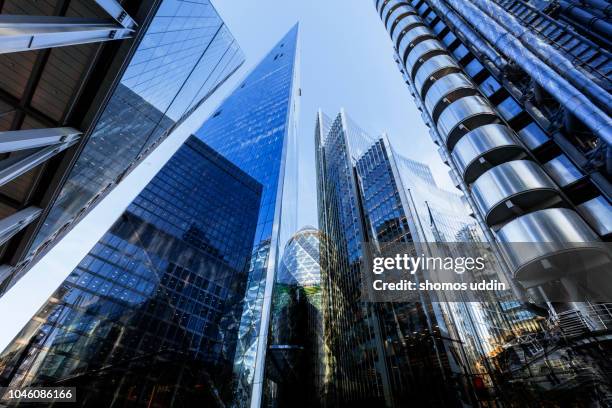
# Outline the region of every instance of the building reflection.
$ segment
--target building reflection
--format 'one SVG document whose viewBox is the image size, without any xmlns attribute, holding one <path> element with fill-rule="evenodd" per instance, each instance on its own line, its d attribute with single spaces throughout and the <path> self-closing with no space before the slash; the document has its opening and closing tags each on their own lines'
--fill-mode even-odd
<svg viewBox="0 0 612 408">
<path fill-rule="evenodd" d="M 66 151 L 58 162 L 43 166 L 38 164 L 37 172 L 28 174 L 18 183 L 3 187 L 3 194 L 22 196 L 26 200 L 17 207 L 33 205 L 45 210 L 25 233 L 14 237 L 14 243 L 0 248 L 0 262 L 3 272 L 0 278 L 0 296 L 14 284 L 51 248 L 178 126 L 219 88 L 244 63 L 244 54 L 210 1 L 189 2 L 177 0 L 139 2 L 124 6 L 134 11 L 138 27 L 133 43 L 126 42 L 119 52 L 93 48 L 91 44 L 53 48 L 51 59 L 44 58 L 45 80 L 40 82 L 35 72 L 20 63 L 6 62 L 1 64 L 3 81 L 18 82 L 15 78 L 31 75 L 32 86 L 38 88 L 36 108 L 43 112 L 59 114 L 57 120 L 40 122 L 29 116 L 22 129 L 36 129 L 72 126 L 82 134 L 78 147 Z M 53 9 L 49 4 L 29 2 L 25 9 L 21 0 L 0 3 L 2 11 L 9 14 L 31 14 L 50 15 Z M 85 0 L 66 3 L 61 14 L 84 17 L 103 11 L 95 1 Z M 32 64 L 44 50 L 2 55 L 1 59 L 25 60 Z M 70 112 L 71 117 L 64 117 L 61 111 Z M 71 30 L 69 23 L 63 29 Z M 99 18 L 110 17 L 104 13 Z"/>
<path fill-rule="evenodd" d="M 513 299 L 505 299 L 497 294 L 464 301 L 450 301 L 441 294 L 421 292 L 419 301 L 372 303 L 362 298 L 363 278 L 361 271 L 371 245 L 382 251 L 391 250 L 398 244 L 413 244 L 421 253 L 434 254 L 437 242 L 481 242 L 482 233 L 464 205 L 460 196 L 437 186 L 428 166 L 401 156 L 394 151 L 385 136 L 374 140 L 362 130 L 342 111 L 333 122 L 321 112 L 317 118 L 317 147 L 320 227 L 323 235 L 321 250 L 323 301 L 327 310 L 324 320 L 327 360 L 333 384 L 322 403 L 332 406 L 401 406 L 405 404 L 452 407 L 480 405 L 499 401 L 499 389 L 494 357 L 510 337 L 522 332 L 536 332 L 540 327 L 536 317 Z M 444 256 L 466 256 L 449 253 Z"/>
<path fill-rule="evenodd" d="M 321 296 L 320 263 L 320 242 L 318 230 L 312 227 L 303 227 L 291 238 L 285 247 L 276 279 L 272 305 L 270 336 L 266 366 L 266 390 L 267 406 L 288 407 L 302 406 L 307 407 L 318 405 L 320 394 L 324 387 L 326 366 L 323 345 L 323 326 Z"/>
<path fill-rule="evenodd" d="M 285 242 L 295 232 L 293 219 L 297 217 L 286 204 L 294 199 L 290 191 L 296 191 L 297 169 L 296 124 L 299 112 L 299 29 L 297 23 L 278 41 L 196 133 L 198 137 L 256 180 L 263 186 L 261 208 L 253 245 L 254 250 L 250 268 L 244 309 L 240 324 L 239 340 L 235 361 L 235 368 L 238 378 L 237 389 L 240 396 L 240 406 L 250 406 L 252 398 L 255 405 L 261 404 L 269 323 L 271 312 L 270 303 L 275 275 Z"/>
<path fill-rule="evenodd" d="M 208 406 L 223 406 L 234 401 L 234 361 L 244 297 L 247 289 L 248 273 L 261 196 L 261 185 L 195 137 L 190 137 L 70 275 L 3 353 L 0 359 L 1 380 L 5 386 L 77 386 L 79 406 L 193 406 L 204 402 Z"/>
</svg>

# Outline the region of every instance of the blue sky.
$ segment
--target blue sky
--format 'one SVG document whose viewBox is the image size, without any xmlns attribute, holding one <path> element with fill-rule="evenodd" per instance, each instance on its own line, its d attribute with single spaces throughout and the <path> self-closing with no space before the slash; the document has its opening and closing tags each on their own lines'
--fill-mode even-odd
<svg viewBox="0 0 612 408">
<path fill-rule="evenodd" d="M 302 94 L 299 132 L 300 166 L 298 227 L 307 224 L 316 225 L 316 185 L 314 175 L 314 124 L 316 111 L 320 106 L 329 116 L 335 116 L 342 107 L 365 130 L 375 136 L 385 132 L 398 152 L 408 157 L 430 165 L 438 183 L 448 189 L 452 187 L 444 166 L 438 156 L 409 93 L 393 60 L 392 46 L 371 0 L 213 0 L 214 4 L 246 54 L 247 62 L 212 98 L 199 109 L 135 170 L 0 300 L 0 314 L 3 318 L 3 329 L 0 334 L 1 351 L 104 233 L 180 145 L 214 110 L 217 105 L 296 21 L 300 22 L 301 65 L 300 69 Z"/>
</svg>

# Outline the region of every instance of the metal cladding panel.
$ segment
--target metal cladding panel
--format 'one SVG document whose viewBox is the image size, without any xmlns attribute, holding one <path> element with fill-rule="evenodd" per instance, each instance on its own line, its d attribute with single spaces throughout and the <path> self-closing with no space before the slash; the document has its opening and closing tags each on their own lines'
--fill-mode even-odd
<svg viewBox="0 0 612 408">
<path fill-rule="evenodd" d="M 415 76 L 414 83 L 422 98 L 426 97 L 428 90 L 434 82 L 435 76 L 438 72 L 442 75 L 447 72 L 457 72 L 461 69 L 452 56 L 441 54 L 443 55 L 437 55 L 431 58 L 421 65 Z"/>
<path fill-rule="evenodd" d="M 578 210 L 592 227 L 593 229 L 603 236 L 608 236 L 612 234 L 612 206 L 608 200 L 601 196 L 598 196 L 578 206 Z"/>
<path fill-rule="evenodd" d="M 398 17 L 402 16 L 403 14 L 410 13 L 415 14 L 412 8 L 404 4 L 402 4 L 397 7 L 385 18 L 387 31 L 391 32 L 391 28 L 397 25 L 397 21 Z"/>
<path fill-rule="evenodd" d="M 483 173 L 491 166 L 503 163 L 507 161 L 511 158 L 522 154 L 525 150 L 518 142 L 512 131 L 507 126 L 500 124 L 489 124 L 475 129 L 468 133 L 457 142 L 452 152 L 456 163 L 466 182 L 471 183 Z"/>
<path fill-rule="evenodd" d="M 441 53 L 446 54 L 448 53 L 445 46 L 437 40 L 433 39 L 427 39 L 419 43 L 410 50 L 407 56 L 403 55 L 406 59 L 406 67 L 408 67 L 410 77 L 413 78 L 416 71 L 426 60 L 425 56 L 429 54 Z"/>
<path fill-rule="evenodd" d="M 564 155 L 560 155 L 546 163 L 543 166 L 555 181 L 562 187 L 568 186 L 585 177 L 585 175 L 570 161 L 568 157 Z"/>
<path fill-rule="evenodd" d="M 479 177 L 472 185 L 472 193 L 476 202 L 485 216 L 487 223 L 491 226 L 515 217 L 514 207 L 527 210 L 545 202 L 550 198 L 559 194 L 557 186 L 536 163 L 526 160 L 517 160 L 497 165 Z"/>
<path fill-rule="evenodd" d="M 425 105 L 432 114 L 432 119 L 436 121 L 443 110 L 451 103 L 455 100 L 463 96 L 474 95 L 478 93 L 474 85 L 464 74 L 458 73 L 452 73 L 441 78 L 435 82 L 428 90 L 425 100 Z"/>
<path fill-rule="evenodd" d="M 445 109 L 440 116 L 437 125 L 438 130 L 444 138 L 448 148 L 452 151 L 455 145 L 462 135 L 468 132 L 470 129 L 466 127 L 465 122 L 472 119 L 474 122 L 474 128 L 490 123 L 498 119 L 495 112 L 486 99 L 480 96 L 469 96 L 458 100 L 454 102 Z"/>
<path fill-rule="evenodd" d="M 408 14 L 404 13 L 401 17 L 392 22 L 391 26 L 392 30 L 392 39 L 394 43 L 398 41 L 400 36 L 405 33 L 405 28 L 407 27 L 422 26 L 423 24 L 418 16 L 414 15 L 414 13 Z"/>
<path fill-rule="evenodd" d="M 416 44 L 422 41 L 435 38 L 433 34 L 430 29 L 423 25 L 420 26 L 412 27 L 408 32 L 402 35 L 398 45 L 397 50 L 398 54 L 403 56 L 408 48 L 416 47 L 415 43 Z"/>
<path fill-rule="evenodd" d="M 502 244 L 502 248 L 511 266 L 516 278 L 528 286 L 530 282 L 556 279 L 559 269 L 546 267 L 546 263 L 542 264 L 540 260 L 547 260 L 548 264 L 554 265 L 567 259 L 573 252 L 590 254 L 601 252 L 603 247 L 598 244 L 599 238 L 576 212 L 565 208 L 549 208 L 524 215 L 508 223 L 497 232 L 497 237 Z M 524 246 L 530 242 L 531 246 Z"/>
</svg>

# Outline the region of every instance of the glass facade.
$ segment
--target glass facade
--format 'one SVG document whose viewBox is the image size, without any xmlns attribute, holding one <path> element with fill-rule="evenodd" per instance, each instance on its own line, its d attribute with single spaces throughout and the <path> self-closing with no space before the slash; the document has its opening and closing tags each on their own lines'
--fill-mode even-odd
<svg viewBox="0 0 612 408">
<path fill-rule="evenodd" d="M 296 25 L 285 35 L 246 77 L 196 133 L 198 137 L 263 185 L 261 209 L 256 231 L 246 300 L 240 328 L 239 342 L 235 362 L 239 380 L 237 385 L 243 405 L 248 406 L 252 390 L 254 403 L 261 400 L 267 338 L 274 278 L 284 242 L 295 232 L 295 215 L 290 205 L 296 197 L 290 197 L 295 189 L 294 171 L 298 164 L 293 160 L 299 89 L 297 74 L 298 44 L 298 26 Z"/>
<path fill-rule="evenodd" d="M 349 124 L 345 114 L 340 115 L 329 125 L 325 125 L 328 121 L 323 114 L 319 114 L 315 137 L 318 177 L 319 226 L 322 234 L 321 261 L 321 275 L 324 289 L 323 294 L 325 335 L 332 381 L 329 389 L 324 392 L 325 403 L 334 406 L 362 405 L 379 406 L 390 403 L 390 385 L 385 366 L 382 335 L 374 305 L 361 302 L 360 268 L 363 256 L 363 245 L 366 241 L 359 193 L 350 143 L 349 135 L 364 135 L 363 131 Z"/>
<path fill-rule="evenodd" d="M 470 403 L 469 389 L 465 388 L 460 350 L 453 342 L 457 337 L 449 329 L 447 316 L 438 304 L 424 292 L 419 303 L 388 303 L 376 304 L 382 333 L 384 354 L 392 397 L 392 405 L 400 406 L 416 401 L 423 406 L 437 405 L 451 407 Z M 382 251 L 388 245 L 418 241 L 440 241 L 434 236 L 423 239 L 418 226 L 422 225 L 422 214 L 413 210 L 402 188 L 406 182 L 420 181 L 433 189 L 437 189 L 430 170 L 426 165 L 404 158 L 394 153 L 385 139 L 371 140 L 369 149 L 357 157 L 355 165 L 363 202 L 365 224 L 369 227 L 370 242 L 377 242 Z M 427 199 L 416 192 L 417 196 Z"/>
<path fill-rule="evenodd" d="M 3 385 L 16 387 L 64 385 L 77 387 L 78 406 L 216 406 L 234 402 L 233 369 L 238 333 L 262 191 L 261 185 L 192 135 L 147 186 L 0 356 L 0 378 Z"/>
<path fill-rule="evenodd" d="M 451 406 L 477 405 L 483 391 L 477 388 L 482 384 L 486 394 L 496 392 L 489 356 L 515 328 L 506 321 L 511 317 L 532 330 L 536 328 L 532 315 L 516 305 L 503 311 L 495 295 L 470 303 L 451 303 L 423 293 L 420 303 L 367 303 L 362 300 L 359 264 L 364 262 L 366 242 L 383 247 L 399 243 L 416 243 L 424 253 L 429 253 L 428 242 L 453 242 L 480 241 L 482 235 L 475 220 L 469 216 L 459 195 L 438 188 L 428 166 L 401 156 L 392 149 L 386 138 L 372 139 L 341 113 L 329 131 L 323 124 L 329 121 L 321 113 L 318 118 L 317 147 L 320 227 L 322 231 L 321 262 L 324 307 L 329 309 L 324 315 L 324 331 L 328 357 L 326 361 L 333 379 L 326 398 L 339 406 L 362 404 L 366 401 L 371 404 L 393 406 L 416 403 L 420 406 Z M 380 385 L 374 389 L 371 372 Z"/>
<path fill-rule="evenodd" d="M 53 243 L 54 234 L 62 231 L 118 182 L 143 157 L 169 134 L 175 126 L 204 100 L 243 63 L 244 57 L 233 37 L 209 1 L 191 2 L 176 0 L 162 1 L 119 82 L 115 91 L 110 97 L 90 136 L 44 222 L 31 247 L 31 255 Z"/>
<path fill-rule="evenodd" d="M 453 356 L 459 356 L 457 373 L 463 384 L 467 384 L 469 392 L 473 401 L 489 398 L 500 391 L 495 371 L 495 355 L 509 339 L 525 333 L 534 333 L 542 329 L 537 317 L 515 299 L 506 293 L 494 292 L 481 292 L 474 298 L 460 302 L 451 302 L 438 298 L 432 304 L 432 314 L 437 317 L 437 323 L 443 333 L 441 337 L 454 340 L 446 344 Z M 468 210 L 460 195 L 442 189 L 437 186 L 427 166 L 404 157 L 393 150 L 382 138 L 372 147 L 386 152 L 397 172 L 399 193 L 403 193 L 415 221 L 413 227 L 417 241 L 434 242 L 482 242 L 485 237 L 475 219 L 468 215 Z M 497 278 L 495 271 L 485 272 L 479 278 L 490 281 Z M 475 385 L 475 378 L 482 380 L 483 388 L 478 390 Z M 465 254 L 455 253 L 451 256 L 465 256 Z"/>
</svg>

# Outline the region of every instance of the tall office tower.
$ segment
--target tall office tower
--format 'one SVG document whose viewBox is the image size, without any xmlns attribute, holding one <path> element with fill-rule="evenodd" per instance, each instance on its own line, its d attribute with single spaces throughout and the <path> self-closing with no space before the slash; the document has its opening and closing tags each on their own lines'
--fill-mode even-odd
<svg viewBox="0 0 612 408">
<path fill-rule="evenodd" d="M 296 24 L 269 52 L 197 132 L 196 135 L 263 185 L 262 205 L 256 233 L 246 303 L 241 324 L 239 344 L 236 359 L 236 370 L 241 373 L 238 386 L 243 406 L 260 407 L 262 391 L 273 286 L 284 244 L 295 231 L 296 214 L 292 212 L 295 208 L 297 176 L 296 145 L 296 131 L 299 99 L 298 52 L 298 25 Z"/>
<path fill-rule="evenodd" d="M 499 248 L 509 277 L 516 280 L 535 302 L 547 306 L 549 331 L 542 332 L 537 342 L 534 337 L 514 338 L 503 350 L 518 362 L 514 371 L 522 374 L 515 391 L 529 398 L 540 398 L 547 389 L 548 398 L 555 399 L 553 388 L 576 390 L 576 398 L 601 400 L 606 393 L 592 384 L 607 384 L 605 373 L 611 367 L 600 367 L 608 358 L 598 352 L 611 346 L 603 340 L 612 327 L 611 310 L 604 305 L 585 302 L 591 299 L 608 301 L 610 292 L 610 252 L 597 242 L 610 240 L 612 229 L 611 188 L 610 184 L 612 127 L 610 119 L 611 60 L 609 37 L 599 31 L 608 24 L 593 17 L 591 29 L 584 30 L 578 16 L 597 11 L 598 7 L 585 7 L 596 2 L 575 3 L 569 8 L 566 1 L 460 0 L 375 0 L 376 9 L 391 37 L 397 62 L 444 161 L 449 165 L 456 184 L 465 194 L 490 243 Z M 580 381 L 563 368 L 567 363 L 584 371 L 590 387 L 579 387 Z M 592 260 L 577 266 L 575 275 L 566 274 L 572 261 L 581 257 Z M 554 367 L 555 379 L 532 374 L 543 367 Z M 528 394 L 536 380 L 541 382 L 539 392 Z M 547 334 L 562 332 L 562 339 Z M 581 338 L 593 334 L 587 342 Z"/>
<path fill-rule="evenodd" d="M 319 254 L 319 231 L 312 227 L 304 227 L 293 236 L 285 247 L 276 279 L 272 303 L 271 328 L 266 367 L 266 389 L 264 406 L 291 407 L 313 407 L 322 405 L 320 399 L 325 386 L 325 359 L 323 347 L 323 322 L 322 317 Z"/>
<path fill-rule="evenodd" d="M 177 125 L 242 64 L 243 56 L 232 36 L 208 0 L 193 2 L 174 0 L 145 1 L 87 0 L 35 1 L 7 0 L 0 3 L 0 130 L 2 159 L 0 163 L 0 296 L 11 286 Z"/>
<path fill-rule="evenodd" d="M 531 336 L 542 329 L 538 317 L 528 310 L 508 291 L 486 291 L 463 296 L 445 298 L 445 292 L 435 294 L 434 312 L 441 317 L 451 338 L 458 342 L 449 344 L 451 348 L 460 343 L 462 347 L 454 347 L 454 352 L 463 355 L 463 370 L 472 377 L 468 380 L 475 401 L 500 401 L 522 405 L 525 400 L 508 394 L 499 375 L 499 367 L 502 356 L 497 357 L 500 349 L 508 346 L 507 339 L 522 335 Z M 396 153 L 383 138 L 376 143 L 358 163 L 361 173 L 370 173 L 376 176 L 376 167 L 372 163 L 385 163 L 380 157 L 388 157 L 396 170 L 400 195 L 406 201 L 405 205 L 413 216 L 414 239 L 424 253 L 449 252 L 448 256 L 461 257 L 470 255 L 462 251 L 470 251 L 473 257 L 477 251 L 481 255 L 492 252 L 484 242 L 484 235 L 465 203 L 464 197 L 437 187 L 429 168 L 425 165 L 408 159 Z M 490 267 L 478 273 L 472 272 L 474 281 L 491 281 L 500 279 L 499 268 Z M 447 242 L 451 245 L 429 247 L 431 242 Z M 383 237 L 389 235 L 382 227 Z M 379 220 L 378 225 L 384 226 Z"/>
<path fill-rule="evenodd" d="M 323 114 L 319 112 L 315 132 L 315 149 L 317 161 L 317 171 L 319 226 L 322 235 L 321 260 L 321 275 L 324 294 L 324 306 L 328 311 L 325 316 L 327 349 L 332 363 L 332 380 L 334 391 L 325 403 L 331 406 L 341 406 L 360 403 L 374 406 L 388 399 L 389 382 L 383 363 L 381 347 L 381 335 L 372 305 L 360 303 L 359 271 L 362 254 L 361 242 L 365 242 L 354 175 L 353 162 L 348 145 L 348 126 L 344 117 L 337 118 L 333 123 Z"/>
<path fill-rule="evenodd" d="M 433 297 L 423 296 L 419 302 L 399 302 L 371 303 L 362 298 L 363 275 L 360 270 L 365 259 L 368 245 L 383 247 L 399 243 L 420 245 L 419 250 L 428 253 L 428 242 L 473 240 L 477 237 L 475 221 L 468 214 L 459 196 L 438 188 L 427 165 L 404 158 L 393 151 L 386 138 L 372 139 L 355 125 L 342 112 L 330 127 L 328 118 L 320 112 L 317 119 L 316 138 L 319 220 L 321 231 L 321 272 L 324 318 L 324 336 L 328 355 L 326 362 L 331 372 L 329 404 L 344 406 L 399 406 L 410 403 L 422 406 L 448 406 L 477 405 L 478 398 L 495 398 L 495 382 L 486 356 L 514 329 L 503 318 L 501 310 L 475 311 L 476 305 L 454 308 Z"/>
<path fill-rule="evenodd" d="M 0 356 L 0 378 L 2 385 L 21 388 L 28 386 L 76 386 L 77 406 L 216 406 L 229 405 L 234 402 L 233 369 L 242 305 L 247 286 L 249 265 L 261 198 L 262 186 L 192 135 L 133 202 Z"/>
</svg>

